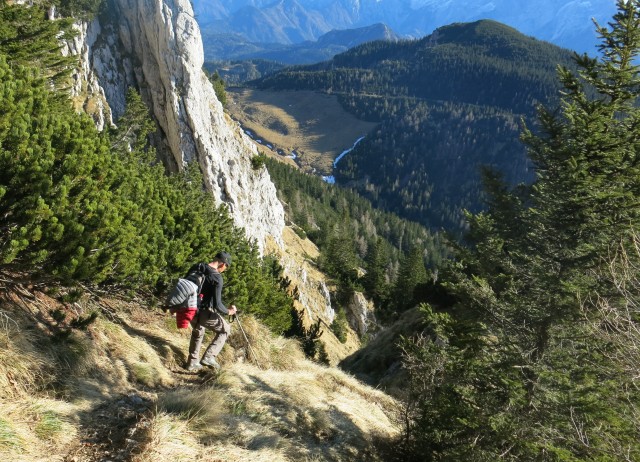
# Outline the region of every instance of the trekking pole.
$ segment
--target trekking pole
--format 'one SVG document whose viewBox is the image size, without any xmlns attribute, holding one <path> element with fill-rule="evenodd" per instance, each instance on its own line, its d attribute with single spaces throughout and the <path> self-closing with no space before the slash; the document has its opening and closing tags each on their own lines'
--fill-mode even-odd
<svg viewBox="0 0 640 462">
<path fill-rule="evenodd" d="M 240 329 L 244 337 L 250 352 L 253 356 L 256 364 L 261 370 L 262 368 L 259 363 L 256 355 L 253 349 L 243 328 L 241 323 L 237 311 L 235 315 L 234 315 Z"/>
</svg>

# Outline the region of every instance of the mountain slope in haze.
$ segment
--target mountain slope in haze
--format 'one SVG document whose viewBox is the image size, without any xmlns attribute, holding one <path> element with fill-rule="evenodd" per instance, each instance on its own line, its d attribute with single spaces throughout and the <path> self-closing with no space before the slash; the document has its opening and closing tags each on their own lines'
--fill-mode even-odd
<svg viewBox="0 0 640 462">
<path fill-rule="evenodd" d="M 491 2 L 484 0 L 450 0 L 446 1 L 422 0 L 293 0 L 266 1 L 253 0 L 194 0 L 194 9 L 202 30 L 219 33 L 240 32 L 248 41 L 257 42 L 290 44 L 315 39 L 333 29 L 348 29 L 383 22 L 403 36 L 421 37 L 442 26 L 456 22 L 470 22 L 482 19 L 493 19 L 507 24 L 525 33 L 561 46 L 584 52 L 594 53 L 597 39 L 593 29 L 592 17 L 604 24 L 615 12 L 615 2 L 611 0 L 592 0 L 587 2 L 579 0 L 495 0 Z"/>
<path fill-rule="evenodd" d="M 236 33 L 226 34 L 203 32 L 204 40 L 207 45 L 205 49 L 205 60 L 250 60 L 259 59 L 273 61 L 286 64 L 310 64 L 330 59 L 334 56 L 362 43 L 378 40 L 398 41 L 400 37 L 384 24 L 379 23 L 374 25 L 354 29 L 342 30 L 333 30 L 322 35 L 315 41 L 306 41 L 294 44 L 266 43 L 253 42 L 246 39 L 240 34 Z"/>
<path fill-rule="evenodd" d="M 381 207 L 435 228 L 444 227 L 455 232 L 464 224 L 462 209 L 478 210 L 481 206 L 482 190 L 479 167 L 487 165 L 497 168 L 512 183 L 529 180 L 531 176 L 523 147 L 519 141 L 519 119 L 533 117 L 536 104 L 549 104 L 556 100 L 559 88 L 556 77 L 556 66 L 560 63 L 571 66 L 571 52 L 525 36 L 511 28 L 493 21 L 479 21 L 474 23 L 447 26 L 420 40 L 395 43 L 379 42 L 362 45 L 337 56 L 329 62 L 286 69 L 257 82 L 258 87 L 275 90 L 310 89 L 337 94 L 344 107 L 359 117 L 380 123 L 338 166 L 337 181 L 355 187 Z"/>
</svg>

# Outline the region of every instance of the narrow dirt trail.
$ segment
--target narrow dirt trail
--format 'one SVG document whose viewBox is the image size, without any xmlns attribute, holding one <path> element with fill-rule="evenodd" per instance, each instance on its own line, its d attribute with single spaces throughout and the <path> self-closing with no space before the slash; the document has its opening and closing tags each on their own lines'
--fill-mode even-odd
<svg viewBox="0 0 640 462">
<path fill-rule="evenodd" d="M 64 462 L 124 462 L 131 461 L 145 443 L 147 439 L 146 432 L 155 411 L 158 392 L 169 392 L 175 389 L 201 386 L 215 379 L 216 373 L 205 370 L 195 374 L 180 370 L 170 370 L 175 380 L 175 386 L 169 388 L 142 390 L 135 389 L 128 394 L 119 396 L 103 401 L 82 417 L 77 443 L 64 458 Z"/>
<path fill-rule="evenodd" d="M 216 380 L 216 373 L 205 369 L 199 373 L 190 373 L 170 361 L 166 361 L 163 366 L 172 379 L 172 386 L 149 387 L 130 379 L 128 389 L 121 388 L 116 391 L 98 396 L 85 396 L 73 386 L 64 390 L 50 389 L 49 394 L 67 396 L 63 400 L 77 400 L 77 407 L 71 418 L 77 433 L 62 455 L 50 454 L 52 458 L 66 462 L 123 462 L 132 460 L 148 439 L 146 431 L 155 412 L 158 394 L 187 387 L 197 387 Z M 34 326 L 42 335 L 42 339 L 53 338 L 65 332 L 72 320 L 68 318 L 56 322 L 51 315 L 64 309 L 67 314 L 73 311 L 73 304 L 64 304 L 44 293 L 45 287 L 34 286 L 26 279 L 0 274 L 0 288 L 3 292 L 0 303 L 4 309 L 11 309 L 9 319 L 17 318 L 21 322 L 12 321 L 19 333 L 19 325 Z M 160 358 L 166 359 L 162 346 L 151 332 L 136 327 L 145 322 L 152 323 L 162 322 L 164 315 L 157 311 L 140 310 L 140 303 L 132 304 L 138 307 L 133 316 L 125 319 L 120 310 L 127 302 L 109 301 L 90 291 L 91 295 L 84 305 L 100 312 L 100 316 L 144 338 Z M 72 377 L 57 377 L 54 382 L 61 383 Z M 118 357 L 108 359 L 118 361 Z M 148 318 L 151 312 L 154 319 Z"/>
</svg>

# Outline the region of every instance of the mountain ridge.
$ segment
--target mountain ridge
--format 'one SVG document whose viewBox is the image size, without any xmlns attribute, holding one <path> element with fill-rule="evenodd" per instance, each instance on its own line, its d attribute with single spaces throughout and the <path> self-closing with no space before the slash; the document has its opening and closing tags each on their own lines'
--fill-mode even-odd
<svg viewBox="0 0 640 462">
<path fill-rule="evenodd" d="M 220 33 L 208 34 L 204 32 L 204 43 L 211 43 L 205 49 L 205 60 L 210 61 L 268 60 L 286 64 L 308 64 L 323 61 L 362 43 L 377 40 L 397 41 L 401 38 L 387 26 L 381 23 L 353 29 L 340 30 L 334 29 L 322 35 L 316 40 L 306 40 L 296 44 L 263 43 L 248 41 L 240 33 Z"/>
<path fill-rule="evenodd" d="M 524 148 L 519 141 L 519 118 L 533 118 L 536 105 L 557 102 L 559 87 L 556 76 L 557 64 L 573 67 L 571 52 L 546 42 L 529 37 L 508 26 L 488 20 L 446 26 L 419 40 L 367 43 L 351 49 L 326 62 L 285 69 L 255 82 L 258 88 L 274 90 L 312 90 L 337 94 L 343 107 L 360 118 L 380 123 L 339 165 L 336 180 L 354 187 L 381 207 L 437 229 L 442 226 L 454 232 L 464 222 L 462 209 L 481 210 L 482 190 L 479 166 L 489 165 L 503 172 L 510 184 L 532 179 Z"/>
<path fill-rule="evenodd" d="M 410 0 L 335 0 L 319 2 L 308 0 L 292 0 L 277 3 L 239 0 L 229 2 L 194 0 L 194 8 L 204 31 L 211 29 L 220 32 L 242 32 L 249 41 L 275 42 L 287 44 L 316 39 L 322 34 L 332 29 L 347 29 L 382 22 L 403 36 L 417 38 L 430 34 L 436 29 L 450 23 L 490 19 L 505 23 L 527 34 L 581 52 L 595 53 L 597 38 L 593 30 L 592 18 L 603 24 L 615 11 L 615 2 L 607 0 L 594 0 L 590 2 L 541 0 L 534 2 L 519 0 L 512 1 L 500 0 L 488 3 L 480 0 L 451 0 L 447 2 L 438 2 Z M 243 16 L 239 10 L 248 6 L 261 15 Z"/>
</svg>

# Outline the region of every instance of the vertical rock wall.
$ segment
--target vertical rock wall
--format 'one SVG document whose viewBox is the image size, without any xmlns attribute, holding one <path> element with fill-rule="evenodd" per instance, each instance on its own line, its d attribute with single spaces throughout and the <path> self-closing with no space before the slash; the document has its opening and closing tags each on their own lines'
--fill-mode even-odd
<svg viewBox="0 0 640 462">
<path fill-rule="evenodd" d="M 265 168 L 253 169 L 251 160 L 258 152 L 235 123 L 225 115 L 211 84 L 203 73 L 203 47 L 200 32 L 189 0 L 108 0 L 107 12 L 91 24 L 79 26 L 81 33 L 70 51 L 82 56 L 82 69 L 76 97 L 79 101 L 85 96 L 81 82 L 95 82 L 87 91 L 107 101 L 109 108 L 99 111 L 103 117 L 93 114 L 99 126 L 110 124 L 112 112 L 115 122 L 124 109 L 124 96 L 129 86 L 135 86 L 149 104 L 161 131 L 158 149 L 170 169 L 180 169 L 188 163 L 199 162 L 205 177 L 206 185 L 217 202 L 227 204 L 236 224 L 246 230 L 248 237 L 254 239 L 262 252 L 268 235 L 282 246 L 282 230 L 284 226 L 284 210 L 276 195 L 276 190 Z M 88 96 L 82 104 L 87 107 Z"/>
</svg>

